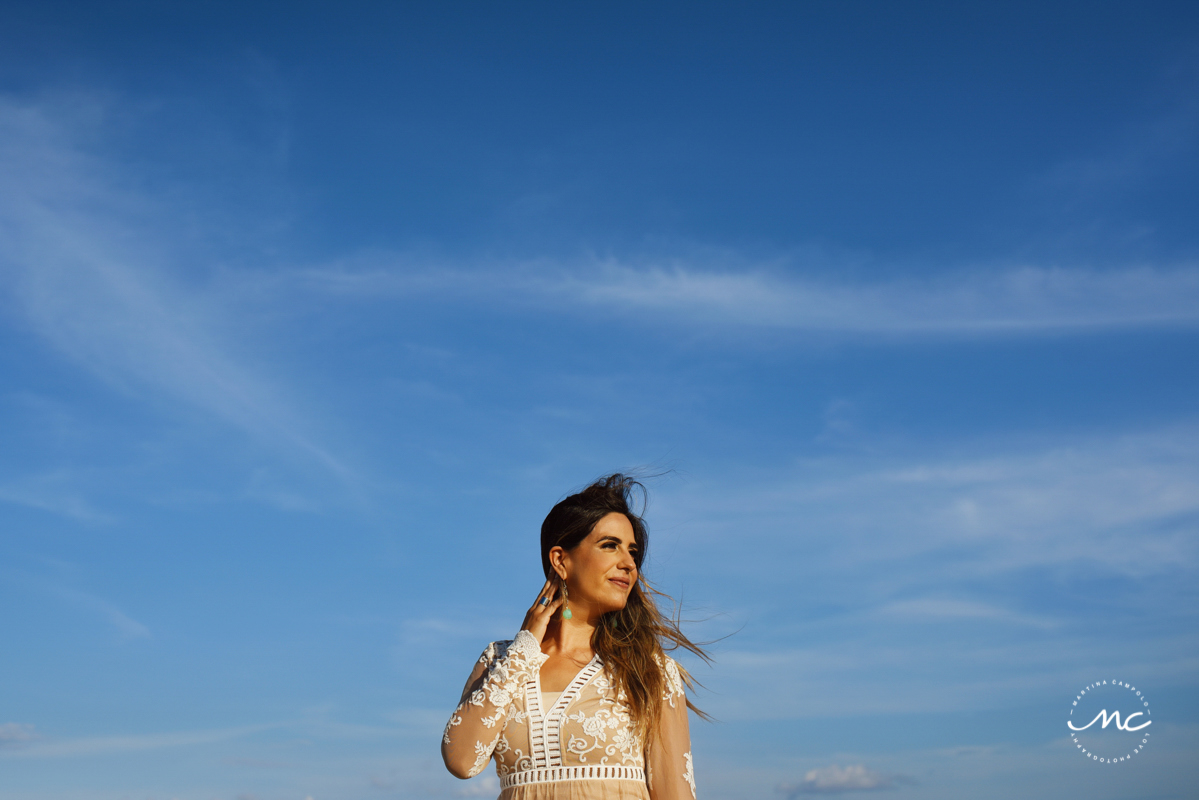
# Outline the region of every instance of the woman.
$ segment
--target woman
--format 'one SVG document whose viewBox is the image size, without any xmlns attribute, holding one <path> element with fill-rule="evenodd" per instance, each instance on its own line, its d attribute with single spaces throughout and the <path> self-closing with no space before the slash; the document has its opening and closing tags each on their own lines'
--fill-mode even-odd
<svg viewBox="0 0 1199 800">
<path fill-rule="evenodd" d="M 442 755 L 448 769 L 459 778 L 474 777 L 494 756 L 501 783 L 501 800 L 531 800 L 613 798 L 633 800 L 695 800 L 695 786 L 688 727 L 688 707 L 703 716 L 687 699 L 683 688 L 695 686 L 688 673 L 662 650 L 681 646 L 706 659 L 707 655 L 657 609 L 641 571 L 647 545 L 646 525 L 628 504 L 631 491 L 640 483 L 617 473 L 556 504 L 541 526 L 541 557 L 546 580 L 514 640 L 491 643 L 477 661 L 443 736 Z"/>
</svg>

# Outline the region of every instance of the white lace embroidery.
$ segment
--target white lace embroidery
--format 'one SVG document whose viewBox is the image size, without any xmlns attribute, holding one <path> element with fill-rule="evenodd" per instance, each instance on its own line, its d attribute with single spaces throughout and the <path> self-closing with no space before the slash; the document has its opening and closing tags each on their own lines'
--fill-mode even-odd
<svg viewBox="0 0 1199 800">
<path fill-rule="evenodd" d="M 506 735 L 502 734 L 493 752 L 496 758 L 497 774 L 501 777 L 514 772 L 532 768 L 532 759 L 525 755 L 521 748 L 512 748 Z M 510 767 L 505 764 L 506 758 L 509 754 L 515 759 L 516 767 Z M 513 714 L 511 718 L 516 722 L 518 717 L 524 718 L 524 712 L 518 712 Z"/>
<path fill-rule="evenodd" d="M 568 741 L 567 750 L 578 757 L 580 763 L 589 763 L 587 755 L 602 747 L 603 755 L 596 763 L 605 765 L 618 754 L 620 763 L 638 764 L 642 748 L 641 740 L 633 731 L 631 714 L 622 697 L 612 698 L 612 683 L 602 675 L 596 677 L 591 684 L 597 693 L 600 707 L 590 717 L 582 710 L 565 717 L 581 726 L 581 735 L 573 734 Z"/>
<path fill-rule="evenodd" d="M 488 730 L 495 729 L 514 709 L 510 708 L 518 690 L 528 678 L 546 659 L 533 635 L 523 629 L 512 642 L 492 643 L 481 656 L 478 663 L 490 664 L 490 669 L 484 672 L 484 682 L 462 702 L 451 716 L 443 734 L 443 744 L 454 745 L 452 729 L 462 724 L 464 717 L 463 713 L 468 705 L 481 708 L 488 702 L 493 706 L 493 713 L 479 718 L 479 722 Z M 503 735 L 503 726 L 489 742 L 475 741 L 472 748 L 475 758 L 467 773 L 467 777 L 473 777 L 481 772 L 496 750 Z M 504 752 L 508 750 L 506 738 Z"/>
<path fill-rule="evenodd" d="M 475 742 L 475 748 L 476 759 L 469 773 L 472 777 L 480 773 L 485 765 L 489 761 L 496 742 L 494 740 L 489 746 L 485 745 L 481 742 Z"/>
<path fill-rule="evenodd" d="M 612 779 L 629 779 L 630 774 L 653 785 L 656 792 L 673 796 L 686 782 L 695 798 L 694 774 L 688 740 L 675 742 L 666 752 L 673 752 L 668 764 L 658 755 L 657 770 L 647 762 L 645 742 L 636 734 L 627 697 L 618 690 L 598 659 L 578 674 L 559 704 L 547 709 L 540 704 L 538 672 L 546 658 L 532 635 L 523 631 L 511 642 L 497 642 L 487 648 L 478 661 L 484 667 L 467 697 L 451 715 L 443 735 L 447 764 L 454 764 L 455 774 L 474 777 L 494 758 L 498 775 L 513 786 L 549 780 L 595 779 L 590 770 L 614 770 Z M 686 699 L 679 666 L 668 657 L 661 661 L 664 680 L 662 699 L 664 709 L 678 713 L 679 699 Z"/>
<path fill-rule="evenodd" d="M 670 707 L 675 708 L 675 696 L 685 697 L 684 683 L 680 674 L 677 663 L 673 659 L 667 658 L 665 662 L 666 689 L 662 699 L 669 701 Z"/>
</svg>

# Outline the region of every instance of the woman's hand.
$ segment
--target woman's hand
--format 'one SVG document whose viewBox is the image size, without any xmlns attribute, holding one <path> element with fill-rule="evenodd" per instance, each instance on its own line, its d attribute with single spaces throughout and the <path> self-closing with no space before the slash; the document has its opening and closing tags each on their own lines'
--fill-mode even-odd
<svg viewBox="0 0 1199 800">
<path fill-rule="evenodd" d="M 547 580 L 533 605 L 527 613 L 521 629 L 526 630 L 533 634 L 539 643 L 544 640 L 548 624 L 552 617 L 554 612 L 561 607 L 563 600 L 559 595 L 560 591 L 556 577 Z"/>
</svg>

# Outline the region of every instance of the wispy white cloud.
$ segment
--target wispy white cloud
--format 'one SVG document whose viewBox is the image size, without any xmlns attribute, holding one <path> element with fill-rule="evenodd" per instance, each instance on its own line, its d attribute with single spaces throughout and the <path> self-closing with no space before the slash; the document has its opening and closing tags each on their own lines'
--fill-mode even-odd
<svg viewBox="0 0 1199 800">
<path fill-rule="evenodd" d="M 1046 189 L 1071 190 L 1078 199 L 1093 200 L 1097 193 L 1127 191 L 1129 185 L 1140 183 L 1176 168 L 1180 160 L 1193 149 L 1199 123 L 1199 60 L 1192 56 L 1176 63 L 1162 78 L 1161 113 L 1146 117 L 1133 115 L 1126 118 L 1126 125 L 1091 152 L 1075 155 L 1054 166 L 1037 182 Z"/>
<path fill-rule="evenodd" d="M 864 764 L 851 765 L 846 767 L 833 764 L 828 766 L 808 771 L 801 783 L 779 786 L 777 790 L 790 798 L 812 794 L 834 794 L 852 791 L 864 791 L 893 789 L 903 784 L 915 784 L 914 779 L 900 775 L 885 775 L 867 768 Z"/>
<path fill-rule="evenodd" d="M 888 617 L 898 620 L 945 620 L 950 621 L 973 620 L 997 622 L 1039 628 L 1054 628 L 1060 625 L 1061 621 L 1035 615 L 1018 613 L 993 604 L 950 598 L 923 598 L 921 599 L 895 601 L 879 607 L 874 613 L 882 617 Z"/>
<path fill-rule="evenodd" d="M 240 757 L 230 757 L 223 760 L 226 763 L 235 766 L 258 770 L 285 769 L 295 767 L 295 762 L 280 761 L 264 759 Z"/>
<path fill-rule="evenodd" d="M 971 267 L 926 277 L 904 277 L 887 280 L 845 280 L 805 277 L 804 264 L 741 265 L 734 269 L 719 269 L 677 258 L 669 263 L 639 263 L 611 259 L 564 264 L 532 263 L 483 268 L 405 263 L 402 259 L 373 256 L 334 267 L 299 270 L 278 279 L 297 288 L 345 297 L 381 299 L 433 294 L 480 298 L 524 308 L 531 304 L 552 309 L 585 308 L 618 316 L 637 316 L 700 327 L 727 326 L 866 335 L 1007 335 L 1199 324 L 1199 268 L 1142 266 L 1104 270 L 1030 265 L 988 268 Z"/>
<path fill-rule="evenodd" d="M 728 612 L 738 634 L 718 645 L 709 709 L 721 719 L 796 718 L 983 708 L 1066 691 L 1087 667 L 1100 664 L 1161 687 L 1189 683 L 1194 668 L 1193 609 L 1178 604 L 1176 594 L 1148 590 L 1159 581 L 1173 586 L 1199 570 L 1199 429 L 1184 425 L 1156 430 L 1013 444 L 1006 442 L 975 443 L 973 452 L 873 452 L 797 461 L 793 468 L 671 483 L 655 494 L 655 530 L 685 530 L 688 542 L 673 555 L 674 568 L 700 588 L 700 601 Z M 1108 616 L 1102 635 L 1093 628 L 1096 613 Z M 1112 649 L 1113 637 L 1129 646 Z"/>
<path fill-rule="evenodd" d="M 135 619 L 111 601 L 95 594 L 67 584 L 71 573 L 75 571 L 74 565 L 40 557 L 38 560 L 60 573 L 60 577 L 51 579 L 15 572 L 0 576 L 5 582 L 38 596 L 52 598 L 72 609 L 101 622 L 115 631 L 122 640 L 144 639 L 152 636 L 149 627 Z"/>
<path fill-rule="evenodd" d="M 638 269 L 609 265 L 593 278 L 565 280 L 559 288 L 593 305 L 677 314 L 693 322 L 710 322 L 816 331 L 874 334 L 1012 333 L 1165 324 L 1195 324 L 1199 319 L 1199 269 L 1186 269 L 1165 272 L 1146 268 L 1103 272 L 1074 269 L 1026 267 L 1008 269 L 960 271 L 946 277 L 875 282 L 842 283 L 796 278 L 768 272 L 724 273 L 685 267 Z"/>
<path fill-rule="evenodd" d="M 263 440 L 301 452 L 348 482 L 351 470 L 306 432 L 306 424 L 261 371 L 235 357 L 234 335 L 223 324 L 225 313 L 217 302 L 174 278 L 185 259 L 180 249 L 187 240 L 173 220 L 165 199 L 135 190 L 136 180 L 78 145 L 99 129 L 106 106 L 81 100 L 85 113 L 63 111 L 60 103 L 24 104 L 0 98 L 0 263 L 8 309 L 65 356 L 117 388 L 198 408 Z"/>
<path fill-rule="evenodd" d="M 76 476 L 66 471 L 60 470 L 51 473 L 29 476 L 20 480 L 0 484 L 0 501 L 42 510 L 87 523 L 104 524 L 113 522 L 115 518 L 92 505 L 81 493 L 77 487 Z"/>
<path fill-rule="evenodd" d="M 11 723 L 0 723 L 0 749 L 22 747 L 39 738 L 33 725 L 27 724 Z"/>
<path fill-rule="evenodd" d="M 205 744 L 242 738 L 278 727 L 277 723 L 215 729 L 162 733 L 54 739 L 46 737 L 18 750 L 0 751 L 0 757 L 17 758 L 64 758 L 140 751 Z"/>
<path fill-rule="evenodd" d="M 917 796 L 934 800 L 959 800 L 966 797 L 984 800 L 1005 800 L 1012 797 L 1045 798 L 1079 794 L 1098 797 L 1185 797 L 1194 780 L 1193 754 L 1199 733 L 1194 725 L 1175 725 L 1154 744 L 1152 768 L 1120 765 L 1105 769 L 1080 763 L 1070 738 L 1048 729 L 1022 742 L 1010 741 L 1004 731 L 994 730 L 984 716 L 975 732 L 961 735 L 962 744 L 914 746 L 901 728 L 885 744 L 877 747 L 864 746 L 810 754 L 809 749 L 826 750 L 819 737 L 805 741 L 805 747 L 788 751 L 789 759 L 779 759 L 765 743 L 759 748 L 744 747 L 734 754 L 711 752 L 696 764 L 706 795 L 722 797 L 765 797 L 773 791 L 792 798 L 819 795 L 820 791 L 802 791 L 806 784 L 814 790 L 823 776 L 827 783 L 838 784 L 832 766 L 844 773 L 855 765 L 863 767 L 862 791 L 866 797 L 881 788 L 869 784 L 891 778 L 894 797 Z M 843 785 L 854 785 L 852 772 L 844 778 Z M 1040 727 L 1031 718 L 1029 728 Z"/>
<path fill-rule="evenodd" d="M 50 592 L 68 603 L 93 614 L 115 629 L 125 639 L 151 638 L 151 632 L 147 626 L 131 617 L 112 603 L 93 594 L 76 589 L 54 585 L 48 587 Z"/>
<path fill-rule="evenodd" d="M 1114 653 L 1111 638 L 1098 642 L 1073 628 L 1051 636 L 1021 636 L 980 626 L 966 633 L 928 635 L 909 629 L 901 636 L 883 626 L 851 621 L 845 623 L 839 638 L 811 635 L 812 645 L 794 648 L 795 635 L 783 630 L 757 648 L 719 651 L 717 668 L 705 682 L 713 692 L 699 703 L 718 718 L 728 720 L 839 718 L 886 714 L 920 714 L 1003 708 L 1036 701 L 1066 702 L 1096 666 L 1130 675 L 1143 685 L 1172 686 L 1189 683 L 1199 659 L 1186 653 L 1190 643 L 1186 636 L 1166 635 L 1137 641 L 1136 651 L 1125 647 Z"/>
<path fill-rule="evenodd" d="M 724 521 L 736 514 L 742 526 L 750 525 L 762 542 L 794 541 L 798 530 L 823 532 L 811 542 L 815 552 L 829 551 L 820 568 L 834 570 L 953 550 L 952 569 L 961 574 L 985 575 L 1031 566 L 1089 563 L 1136 578 L 1175 568 L 1199 569 L 1199 544 L 1194 535 L 1199 513 L 1199 430 L 1190 424 L 1151 431 L 1079 438 L 1023 447 L 990 446 L 975 455 L 862 455 L 798 460 L 785 474 L 759 475 L 735 491 L 698 485 L 664 491 L 657 500 L 659 511 L 668 508 L 685 519 L 692 534 L 722 536 Z M 931 559 L 929 568 L 944 567 L 945 559 Z"/>
</svg>

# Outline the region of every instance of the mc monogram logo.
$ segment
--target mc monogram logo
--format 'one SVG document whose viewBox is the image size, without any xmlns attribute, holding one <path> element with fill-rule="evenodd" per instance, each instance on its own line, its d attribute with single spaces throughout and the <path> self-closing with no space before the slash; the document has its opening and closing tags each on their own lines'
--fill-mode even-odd
<svg viewBox="0 0 1199 800">
<path fill-rule="evenodd" d="M 1103 680 L 1089 685 L 1079 692 L 1072 704 L 1067 724 L 1076 747 L 1085 757 L 1097 763 L 1111 764 L 1126 761 L 1142 751 L 1149 742 L 1150 733 L 1147 729 L 1151 724 L 1149 703 L 1141 691 L 1131 684 L 1117 680 Z M 1084 725 L 1074 723 L 1090 719 Z M 1120 707 L 1125 709 L 1122 719 Z"/>
</svg>

